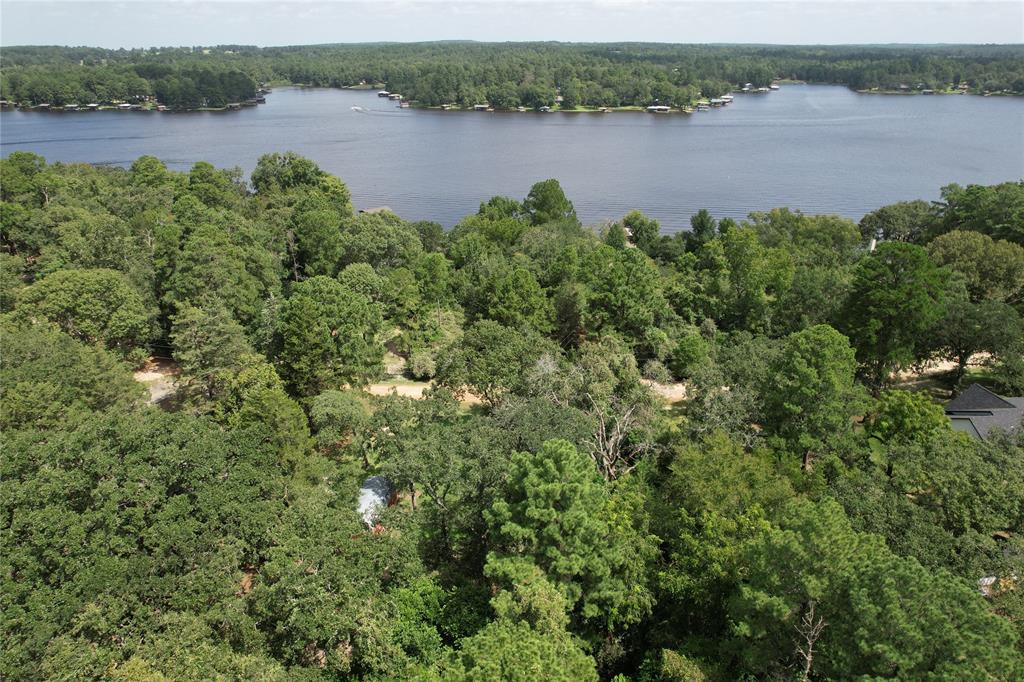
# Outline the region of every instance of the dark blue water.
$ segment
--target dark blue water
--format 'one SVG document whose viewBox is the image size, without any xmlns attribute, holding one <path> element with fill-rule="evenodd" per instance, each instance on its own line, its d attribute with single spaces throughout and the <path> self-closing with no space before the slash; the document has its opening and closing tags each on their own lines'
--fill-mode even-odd
<svg viewBox="0 0 1024 682">
<path fill-rule="evenodd" d="M 263 152 L 291 150 L 307 156 L 348 183 L 357 208 L 386 205 L 407 219 L 431 219 L 450 225 L 477 208 L 480 201 L 497 193 L 522 198 L 535 180 L 558 177 L 585 223 L 617 218 L 636 207 L 660 219 L 667 233 L 682 228 L 700 207 L 720 216 L 744 217 L 748 212 L 783 206 L 858 218 L 885 203 L 918 198 L 937 199 L 942 184 L 991 183 L 1024 178 L 1024 99 L 965 96 L 862 96 L 842 87 L 794 85 L 769 94 L 738 96 L 730 107 L 692 114 L 654 115 L 641 113 L 567 114 L 449 112 L 402 109 L 368 91 L 278 88 L 261 107 L 232 112 L 179 114 L 126 112 L 58 113 L 4 112 L 0 117 L 2 155 L 26 149 L 52 160 L 125 165 L 144 153 L 158 156 L 175 169 L 186 170 L 196 159 L 250 171 Z"/>
</svg>

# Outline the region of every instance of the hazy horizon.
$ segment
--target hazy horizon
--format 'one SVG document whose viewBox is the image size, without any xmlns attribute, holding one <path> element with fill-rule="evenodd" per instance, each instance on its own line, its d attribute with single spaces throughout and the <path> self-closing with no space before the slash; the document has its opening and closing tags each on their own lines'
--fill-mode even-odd
<svg viewBox="0 0 1024 682">
<path fill-rule="evenodd" d="M 216 2 L 176 0 L 112 2 L 3 0 L 0 4 L 0 44 L 7 46 L 54 45 L 130 48 L 227 45 L 288 46 L 352 43 L 464 41 L 487 42 L 569 42 L 582 43 L 637 42 L 690 44 L 801 45 L 959 45 L 1024 43 L 1024 3 L 994 1 L 912 1 L 848 0 L 843 2 L 750 0 L 741 2 L 674 2 L 666 0 L 566 0 L 545 3 L 538 0 L 493 1 L 387 0 L 296 1 L 277 3 L 242 1 Z"/>
</svg>

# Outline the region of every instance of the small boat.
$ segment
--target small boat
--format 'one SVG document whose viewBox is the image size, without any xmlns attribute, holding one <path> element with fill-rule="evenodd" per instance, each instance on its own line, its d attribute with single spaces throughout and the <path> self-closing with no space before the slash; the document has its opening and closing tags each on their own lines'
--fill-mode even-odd
<svg viewBox="0 0 1024 682">
<path fill-rule="evenodd" d="M 550 106 L 541 106 L 538 110 L 541 112 L 546 113 L 550 113 L 552 110 Z"/>
<path fill-rule="evenodd" d="M 516 110 L 521 113 L 526 112 L 527 110 L 527 108 L 523 106 L 519 106 Z"/>
<path fill-rule="evenodd" d="M 402 99 L 402 95 L 398 93 L 391 93 L 387 95 L 389 99 L 392 100 L 398 101 Z"/>
<path fill-rule="evenodd" d="M 668 113 L 672 110 L 669 106 L 663 105 L 651 105 L 646 107 L 646 111 L 650 113 Z"/>
<path fill-rule="evenodd" d="M 389 97 L 390 93 L 386 90 L 382 90 L 377 93 L 378 98 L 379 97 L 380 97 L 384 98 Z"/>
<path fill-rule="evenodd" d="M 781 87 L 777 84 L 772 84 L 769 86 L 771 90 L 779 90 L 780 88 Z"/>
</svg>

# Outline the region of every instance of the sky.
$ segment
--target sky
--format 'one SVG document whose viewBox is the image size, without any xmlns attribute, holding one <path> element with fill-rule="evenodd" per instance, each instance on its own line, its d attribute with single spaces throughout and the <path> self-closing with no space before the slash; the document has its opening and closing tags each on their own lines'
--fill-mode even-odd
<svg viewBox="0 0 1024 682">
<path fill-rule="evenodd" d="M 178 0 L 92 1 L 0 0 L 0 45 L 86 45 L 106 48 L 233 44 L 268 46 L 345 42 L 410 41 L 461 39 L 487 41 L 555 40 L 576 42 L 638 41 L 694 43 L 838 44 L 847 43 L 1024 43 L 1024 0 L 831 0 L 713 0 L 293 0 L 289 2 Z"/>
</svg>

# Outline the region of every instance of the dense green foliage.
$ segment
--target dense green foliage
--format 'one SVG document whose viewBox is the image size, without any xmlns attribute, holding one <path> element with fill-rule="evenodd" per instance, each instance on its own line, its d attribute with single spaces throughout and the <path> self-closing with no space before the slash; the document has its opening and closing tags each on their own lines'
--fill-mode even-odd
<svg viewBox="0 0 1024 682">
<path fill-rule="evenodd" d="M 0 91 L 9 101 L 54 104 L 155 100 L 173 107 L 221 106 L 254 96 L 255 83 L 284 82 L 333 87 L 383 86 L 423 105 L 473 105 L 488 102 L 496 108 L 559 106 L 567 108 L 690 104 L 701 97 L 715 97 L 748 83 L 761 88 L 780 78 L 846 85 L 859 90 L 962 91 L 1024 94 L 1024 53 L 1019 46 L 730 46 L 623 43 L 602 44 L 442 42 L 438 43 L 335 45 L 260 48 L 248 46 L 232 46 L 106 50 L 97 48 L 3 47 Z"/>
<path fill-rule="evenodd" d="M 539 181 L 524 200 L 493 197 L 449 232 L 388 213 L 354 216 L 345 184 L 294 153 L 263 156 L 250 182 L 202 162 L 181 174 L 146 156 L 127 169 L 55 164 L 21 151 L 0 162 L 0 312 L 3 455 L 0 473 L 0 675 L 7 679 L 723 680 L 790 679 L 1018 680 L 1024 673 L 1024 434 L 1019 430 L 975 441 L 955 431 L 930 394 L 901 385 L 898 373 L 935 358 L 953 361 L 946 390 L 980 378 L 1011 392 L 1024 384 L 1024 262 L 1020 241 L 1022 183 L 944 188 L 941 203 L 884 206 L 861 222 L 774 208 L 737 223 L 700 211 L 688 233 L 668 236 L 638 210 L 600 229 L 583 227 L 556 180 Z M 151 355 L 167 355 L 178 372 L 160 403 L 130 373 Z M 372 475 L 393 486 L 392 505 L 359 514 L 359 487 Z M 363 388 L 388 372 L 408 375 L 370 388 L 416 388 L 408 396 Z"/>
</svg>

